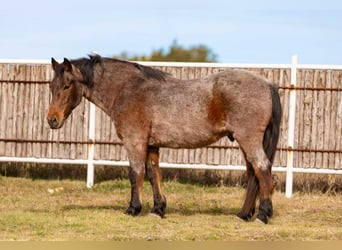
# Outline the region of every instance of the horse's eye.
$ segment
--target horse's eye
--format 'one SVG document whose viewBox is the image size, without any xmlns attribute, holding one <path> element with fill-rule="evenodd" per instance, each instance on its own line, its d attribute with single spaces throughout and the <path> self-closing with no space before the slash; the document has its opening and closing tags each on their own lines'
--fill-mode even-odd
<svg viewBox="0 0 342 250">
<path fill-rule="evenodd" d="M 62 89 L 66 90 L 70 88 L 70 85 L 64 85 L 64 88 Z"/>
</svg>

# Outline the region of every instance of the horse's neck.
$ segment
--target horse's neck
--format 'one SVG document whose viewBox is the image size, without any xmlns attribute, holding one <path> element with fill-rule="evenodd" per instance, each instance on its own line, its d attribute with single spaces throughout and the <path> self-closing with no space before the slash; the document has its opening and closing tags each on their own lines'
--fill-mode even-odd
<svg viewBox="0 0 342 250">
<path fill-rule="evenodd" d="M 109 62 L 109 65 L 103 65 L 107 69 L 103 71 L 102 66 L 98 66 L 94 71 L 94 85 L 90 88 L 86 87 L 84 95 L 87 99 L 93 103 L 101 109 L 106 113 L 111 116 L 117 96 L 126 84 L 139 77 L 135 77 L 135 74 L 137 74 L 137 69 L 133 66 L 129 64 L 125 63 L 117 63 Z"/>
<path fill-rule="evenodd" d="M 112 109 L 115 102 L 116 96 L 118 92 L 118 85 L 116 88 L 116 84 L 112 84 L 114 83 L 108 79 L 103 79 L 99 80 L 95 80 L 94 85 L 94 86 L 90 87 L 92 88 L 86 87 L 84 93 L 84 97 L 94 104 L 99 108 L 109 115 L 110 115 Z"/>
</svg>

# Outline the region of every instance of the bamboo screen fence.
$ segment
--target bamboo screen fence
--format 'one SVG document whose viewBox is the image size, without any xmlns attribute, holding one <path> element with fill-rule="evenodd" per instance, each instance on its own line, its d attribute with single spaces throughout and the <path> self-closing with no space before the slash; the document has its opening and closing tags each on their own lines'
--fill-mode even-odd
<svg viewBox="0 0 342 250">
<path fill-rule="evenodd" d="M 287 152 L 292 149 L 294 157 L 294 167 L 342 170 L 342 83 L 342 69 L 297 68 L 297 86 L 290 84 L 291 67 L 249 67 L 245 65 L 244 69 L 252 71 L 278 84 L 283 108 L 283 117 L 281 125 L 281 134 L 274 166 L 286 167 L 287 161 Z M 89 139 L 88 135 L 89 113 L 89 103 L 85 100 L 77 107 L 67 121 L 61 130 L 51 130 L 45 120 L 50 99 L 49 87 L 48 83 L 53 75 L 50 64 L 14 63 L 0 63 L 0 157 L 26 157 L 60 159 L 87 159 Z M 195 149 L 161 149 L 161 162 L 218 165 L 244 165 L 244 160 L 236 142 L 231 143 L 226 137 L 216 143 L 205 148 Z M 95 137 L 95 150 L 94 159 L 102 159 L 116 161 L 127 161 L 126 153 L 116 135 L 115 129 L 108 116 L 96 108 Z M 182 64 L 174 66 L 160 64 L 155 67 L 170 73 L 174 76 L 183 79 L 190 79 L 204 76 L 224 70 L 226 66 L 218 64 L 200 67 L 193 67 Z M 289 93 L 291 89 L 296 89 L 295 139 L 293 148 L 287 147 L 288 127 Z"/>
</svg>

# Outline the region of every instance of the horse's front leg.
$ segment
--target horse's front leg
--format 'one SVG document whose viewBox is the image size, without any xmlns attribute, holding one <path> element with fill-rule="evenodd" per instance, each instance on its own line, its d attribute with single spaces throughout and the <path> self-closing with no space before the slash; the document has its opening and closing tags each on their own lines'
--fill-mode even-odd
<svg viewBox="0 0 342 250">
<path fill-rule="evenodd" d="M 149 146 L 147 150 L 146 171 L 147 176 L 152 186 L 153 191 L 154 205 L 151 211 L 153 213 L 158 215 L 163 218 L 165 216 L 166 204 L 166 199 L 162 192 L 161 183 L 162 176 L 161 173 L 159 165 L 159 148 Z"/>
<path fill-rule="evenodd" d="M 129 215 L 136 216 L 141 212 L 142 208 L 142 190 L 144 178 L 145 171 L 146 153 L 146 146 L 144 146 L 144 143 L 138 144 L 134 143 L 134 144 L 124 142 L 125 147 L 127 151 L 130 165 L 129 170 L 129 178 L 131 185 L 131 198 L 129 206 L 125 213 Z"/>
</svg>

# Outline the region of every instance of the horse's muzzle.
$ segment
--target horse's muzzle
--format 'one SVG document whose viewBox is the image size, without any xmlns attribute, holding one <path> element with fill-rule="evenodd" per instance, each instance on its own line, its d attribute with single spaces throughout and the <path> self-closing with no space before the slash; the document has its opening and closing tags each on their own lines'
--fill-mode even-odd
<svg viewBox="0 0 342 250">
<path fill-rule="evenodd" d="M 61 127 L 63 123 L 58 120 L 57 116 L 51 116 L 53 117 L 49 117 L 47 118 L 48 122 L 49 125 L 51 129 L 57 129 Z"/>
</svg>

